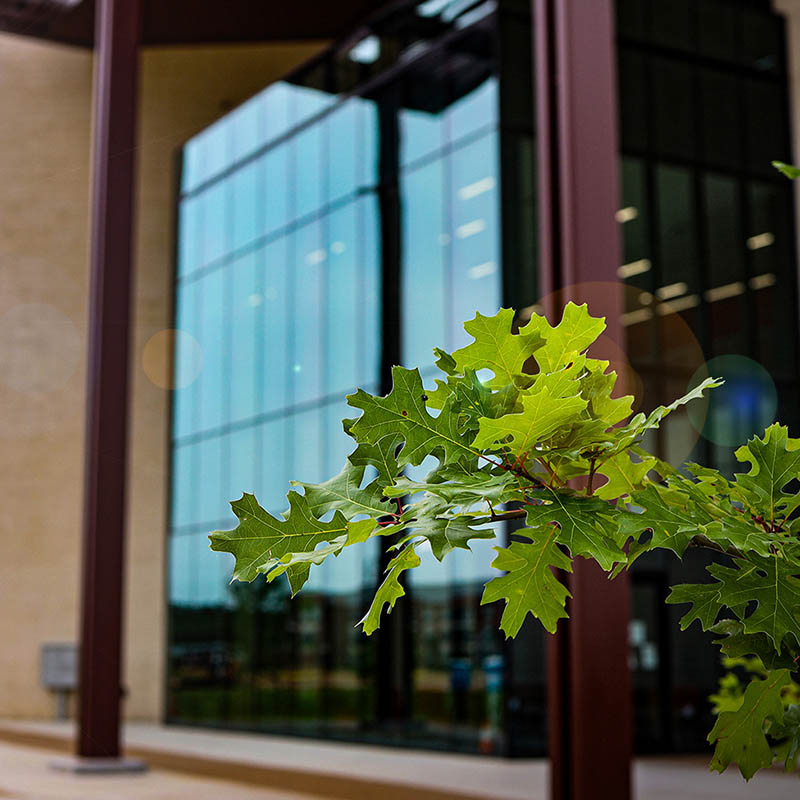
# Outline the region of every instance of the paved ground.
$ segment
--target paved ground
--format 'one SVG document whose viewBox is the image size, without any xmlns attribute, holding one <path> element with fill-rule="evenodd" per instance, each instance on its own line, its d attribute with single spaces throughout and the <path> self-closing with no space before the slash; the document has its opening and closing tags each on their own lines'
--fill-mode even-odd
<svg viewBox="0 0 800 800">
<path fill-rule="evenodd" d="M 179 773 L 154 770 L 138 775 L 82 776 L 53 771 L 48 765 L 55 755 L 48 751 L 2 743 L 0 747 L 0 799 L 7 800 L 194 800 L 324 800 L 322 798 L 279 791 L 273 792 L 260 787 L 252 787 L 228 782 L 190 777 Z"/>
<path fill-rule="evenodd" d="M 213 800 L 329 800 L 321 796 L 338 781 L 337 796 L 363 800 L 389 800 L 419 797 L 432 789 L 439 798 L 474 798 L 478 800 L 547 800 L 547 763 L 544 759 L 512 760 L 319 741 L 142 724 L 127 724 L 124 736 L 132 752 L 157 765 L 172 766 L 185 772 L 154 770 L 144 775 L 100 777 L 67 775 L 51 771 L 47 765 L 57 754 L 50 750 L 3 743 L 4 735 L 34 734 L 50 746 L 69 747 L 73 729 L 69 723 L 0 722 L 0 799 L 38 800 Z M 633 772 L 635 800 L 800 800 L 800 778 L 776 770 L 760 773 L 747 785 L 733 766 L 724 774 L 709 773 L 707 758 L 695 756 L 636 759 Z M 255 778 L 260 769 L 262 784 L 250 786 L 225 781 L 227 777 L 248 772 Z M 348 775 L 369 779 L 371 783 L 342 790 Z M 216 765 L 207 778 L 190 775 L 210 765 Z M 598 800 L 611 800 L 602 791 L 602 775 L 598 776 Z M 297 783 L 314 774 L 321 777 L 313 785 Z M 278 790 L 260 787 L 278 785 L 290 788 Z"/>
</svg>

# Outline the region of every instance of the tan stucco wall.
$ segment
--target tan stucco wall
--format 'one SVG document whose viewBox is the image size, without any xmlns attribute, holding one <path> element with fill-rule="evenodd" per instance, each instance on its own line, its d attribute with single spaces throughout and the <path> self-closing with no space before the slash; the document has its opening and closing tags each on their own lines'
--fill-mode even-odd
<svg viewBox="0 0 800 800">
<path fill-rule="evenodd" d="M 75 641 L 78 624 L 82 450 L 87 279 L 88 205 L 92 60 L 86 51 L 0 35 L 0 213 L 0 603 L 0 717 L 50 717 L 54 712 L 54 701 L 39 685 L 38 667 L 40 644 L 49 641 Z M 126 649 L 127 716 L 157 720 L 161 714 L 164 682 L 166 476 L 169 392 L 150 381 L 142 367 L 142 351 L 151 336 L 170 325 L 176 149 L 185 139 L 319 49 L 319 44 L 158 49 L 143 53 L 140 114 L 135 327 L 132 357 L 133 398 L 129 508 Z"/>
</svg>

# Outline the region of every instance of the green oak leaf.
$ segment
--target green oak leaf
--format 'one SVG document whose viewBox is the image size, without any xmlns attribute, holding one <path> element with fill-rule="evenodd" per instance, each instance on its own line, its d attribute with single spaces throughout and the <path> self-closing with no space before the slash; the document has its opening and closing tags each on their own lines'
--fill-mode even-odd
<svg viewBox="0 0 800 800">
<path fill-rule="evenodd" d="M 564 309 L 561 321 L 552 328 L 544 317 L 533 316 L 529 322 L 519 333 L 524 334 L 537 334 L 543 337 L 545 341 L 544 345 L 536 349 L 533 355 L 543 373 L 553 372 L 566 366 L 579 354 L 584 352 L 600 335 L 606 329 L 605 318 L 595 318 L 590 315 L 585 304 L 579 306 L 572 302 L 568 302 Z"/>
<path fill-rule="evenodd" d="M 608 477 L 608 482 L 594 491 L 594 495 L 605 500 L 613 500 L 627 495 L 641 488 L 646 475 L 655 465 L 656 459 L 650 458 L 638 463 L 633 463 L 626 450 L 607 459 L 597 468 L 596 473 Z"/>
<path fill-rule="evenodd" d="M 385 397 L 376 397 L 360 389 L 346 398 L 350 406 L 361 409 L 363 413 L 350 428 L 351 435 L 359 441 L 377 443 L 394 434 L 401 437 L 404 443 L 397 457 L 399 466 L 420 464 L 427 455 L 436 455 L 445 463 L 476 457 L 476 451 L 457 429 L 457 416 L 446 406 L 437 417 L 430 416 L 426 408 L 426 394 L 418 371 L 396 366 L 392 369 L 393 385 L 391 393 Z"/>
<path fill-rule="evenodd" d="M 378 472 L 377 480 L 380 485 L 388 485 L 394 482 L 395 478 L 402 472 L 402 468 L 398 463 L 396 455 L 398 449 L 403 442 L 403 438 L 395 432 L 390 432 L 372 442 L 360 442 L 357 447 L 348 457 L 348 461 L 356 467 L 374 467 Z M 357 420 L 347 420 L 351 427 Z M 348 425 L 344 429 L 349 433 Z"/>
<path fill-rule="evenodd" d="M 424 503 L 414 504 L 408 514 L 415 514 L 414 518 L 403 522 L 411 531 L 397 546 L 421 537 L 428 540 L 435 558 L 440 561 L 456 548 L 470 551 L 469 541 L 479 539 L 495 539 L 498 533 L 492 528 L 480 527 L 488 522 L 488 518 L 478 518 L 466 515 L 444 515 L 443 513 L 449 506 L 439 500 L 429 505 Z M 418 506 L 427 505 L 426 513 L 418 513 Z"/>
<path fill-rule="evenodd" d="M 723 654 L 731 658 L 741 658 L 749 656 L 757 656 L 768 670 L 783 668 L 796 669 L 795 656 L 783 641 L 780 652 L 776 652 L 768 636 L 764 633 L 746 634 L 742 622 L 735 619 L 723 619 L 707 629 L 720 637 L 714 640 L 715 644 L 719 645 Z"/>
<path fill-rule="evenodd" d="M 322 484 L 313 484 L 291 481 L 292 486 L 302 486 L 311 513 L 318 517 L 333 509 L 341 511 L 347 518 L 362 515 L 379 518 L 395 512 L 395 508 L 386 500 L 379 479 L 361 489 L 366 466 L 354 464 L 348 459 L 340 473 Z"/>
<path fill-rule="evenodd" d="M 800 168 L 797 167 L 778 160 L 771 161 L 772 166 L 778 170 L 787 177 L 791 179 L 797 179 L 800 175 Z"/>
<path fill-rule="evenodd" d="M 737 474 L 734 486 L 751 509 L 761 515 L 771 525 L 780 517 L 785 517 L 800 505 L 800 494 L 783 492 L 783 488 L 792 480 L 800 477 L 800 439 L 789 439 L 787 427 L 775 423 L 767 429 L 763 439 L 754 437 L 734 452 L 738 461 L 751 463 L 750 472 Z"/>
<path fill-rule="evenodd" d="M 737 558 L 735 568 L 714 564 L 708 565 L 707 570 L 718 582 L 720 601 L 739 615 L 737 609 L 743 609 L 751 602 L 757 603 L 755 610 L 742 619 L 747 634 L 764 633 L 770 638 L 776 651 L 780 652 L 782 640 L 792 637 L 794 644 L 800 644 L 800 563 L 777 555 L 766 558 L 751 554 L 747 560 Z"/>
<path fill-rule="evenodd" d="M 478 312 L 473 320 L 464 323 L 464 328 L 475 339 L 472 343 L 454 352 L 453 357 L 460 371 L 488 369 L 495 374 L 487 383 L 490 389 L 500 389 L 522 378 L 522 371 L 525 361 L 545 342 L 539 335 L 521 335 L 512 333 L 514 314 L 513 309 L 501 309 L 495 316 L 487 317 Z"/>
<path fill-rule="evenodd" d="M 787 707 L 784 712 L 783 719 L 769 726 L 769 735 L 778 742 L 775 752 L 779 761 L 784 761 L 785 771 L 795 771 L 800 754 L 800 705 L 795 704 Z"/>
<path fill-rule="evenodd" d="M 308 579 L 311 566 L 322 564 L 330 555 L 337 556 L 347 546 L 364 542 L 376 532 L 385 535 L 401 530 L 402 526 L 377 527 L 375 520 L 367 519 L 348 523 L 348 532 L 333 539 L 325 546 L 318 546 L 312 551 L 291 552 L 278 559 L 274 559 L 260 566 L 257 571 L 265 574 L 267 581 L 271 582 L 282 574 L 287 574 L 293 596 L 299 591 Z"/>
<path fill-rule="evenodd" d="M 653 532 L 651 539 L 643 544 L 636 541 L 630 546 L 628 562 L 632 563 L 641 553 L 654 548 L 664 548 L 673 550 L 678 556 L 682 556 L 692 538 L 700 532 L 700 525 L 713 520 L 706 514 L 700 515 L 685 496 L 656 485 L 650 482 L 644 489 L 631 493 L 630 502 L 641 508 L 641 513 L 629 512 L 622 513 L 620 517 L 620 534 L 637 536 L 647 529 Z"/>
<path fill-rule="evenodd" d="M 634 398 L 630 394 L 619 397 L 612 397 L 618 375 L 614 371 L 606 372 L 611 362 L 594 359 L 586 359 L 586 365 L 588 373 L 582 382 L 582 395 L 588 402 L 591 415 L 602 420 L 608 428 L 630 416 Z"/>
<path fill-rule="evenodd" d="M 387 613 L 391 612 L 397 600 L 405 594 L 405 590 L 399 581 L 400 576 L 405 570 L 418 567 L 420 563 L 420 558 L 415 551 L 413 544 L 407 546 L 388 563 L 386 577 L 377 591 L 368 611 L 359 623 L 367 636 L 371 635 L 380 626 L 380 619 L 384 606 L 388 605 L 389 609 Z"/>
<path fill-rule="evenodd" d="M 210 536 L 212 550 L 232 553 L 235 558 L 233 579 L 249 582 L 255 579 L 259 573 L 259 568 L 290 553 L 313 551 L 319 543 L 328 542 L 348 532 L 348 522 L 338 510 L 329 522 L 321 522 L 314 516 L 305 497 L 295 492 L 287 494 L 289 509 L 284 519 L 277 519 L 262 508 L 252 494 L 245 493 L 239 500 L 231 502 L 232 509 L 239 520 L 239 525 L 231 531 L 215 531 Z"/>
<path fill-rule="evenodd" d="M 680 619 L 681 630 L 686 630 L 693 621 L 698 620 L 704 630 L 710 630 L 714 625 L 723 605 L 719 597 L 719 585 L 714 583 L 708 584 L 683 584 L 671 587 L 671 593 L 666 599 L 667 604 L 680 604 L 689 603 L 693 607 Z"/>
<path fill-rule="evenodd" d="M 594 559 L 607 571 L 612 569 L 615 563 L 626 561 L 626 555 L 615 542 L 616 526 L 612 520 L 611 515 L 614 509 L 605 502 L 592 497 L 580 497 L 566 491 L 548 491 L 549 504 L 527 506 L 526 523 L 531 528 L 540 528 L 548 523 L 557 523 L 559 528 L 556 534 L 556 541 L 568 548 L 572 556 L 579 555 Z"/>
<path fill-rule="evenodd" d="M 566 597 L 571 596 L 567 589 L 554 575 L 553 568 L 572 572 L 572 562 L 559 548 L 557 541 L 557 530 L 550 524 L 537 529 L 518 532 L 528 538 L 531 542 L 513 542 L 506 548 L 496 547 L 497 555 L 492 564 L 494 568 L 506 571 L 506 575 L 493 578 L 487 583 L 481 601 L 481 605 L 504 599 L 506 604 L 501 620 L 501 627 L 507 638 L 516 636 L 529 613 L 540 620 L 545 629 L 552 633 L 556 631 L 558 620 L 568 616 L 565 610 Z"/>
<path fill-rule="evenodd" d="M 715 378 L 707 378 L 684 395 L 666 406 L 659 406 L 648 414 L 639 413 L 630 420 L 626 425 L 614 430 L 615 439 L 618 444 L 618 448 L 627 449 L 639 440 L 643 434 L 650 430 L 659 428 L 664 418 L 674 411 L 693 400 L 702 398 L 704 392 L 708 389 L 715 388 L 723 384 L 723 380 Z"/>
<path fill-rule="evenodd" d="M 770 672 L 765 680 L 753 680 L 747 686 L 741 707 L 735 711 L 723 711 L 706 739 L 716 747 L 711 763 L 711 770 L 723 772 L 731 762 L 736 762 L 744 778 L 748 780 L 760 769 L 772 765 L 773 754 L 764 732 L 765 723 L 768 719 L 782 721 L 784 713 L 781 690 L 789 681 L 789 673 L 786 669 Z"/>
<path fill-rule="evenodd" d="M 387 497 L 394 498 L 410 495 L 423 491 L 436 495 L 451 505 L 467 507 L 482 501 L 498 504 L 513 499 L 521 499 L 515 478 L 510 472 L 491 469 L 470 470 L 458 464 L 444 466 L 432 471 L 422 482 L 403 477 L 398 478 L 392 486 L 385 487 L 384 492 Z"/>
<path fill-rule="evenodd" d="M 573 420 L 586 408 L 587 402 L 576 394 L 579 389 L 577 381 L 572 380 L 565 384 L 559 374 L 540 376 L 531 391 L 520 396 L 523 412 L 507 414 L 497 419 L 483 417 L 479 420 L 480 428 L 473 444 L 478 449 L 488 448 L 510 436 L 511 442 L 508 449 L 515 455 L 520 455 L 531 451 L 541 442 L 561 427 Z"/>
</svg>

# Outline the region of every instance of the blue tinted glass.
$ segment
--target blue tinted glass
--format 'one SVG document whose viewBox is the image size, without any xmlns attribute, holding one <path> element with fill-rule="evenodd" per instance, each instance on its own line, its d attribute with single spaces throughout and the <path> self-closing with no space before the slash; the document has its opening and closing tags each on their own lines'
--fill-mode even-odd
<svg viewBox="0 0 800 800">
<path fill-rule="evenodd" d="M 327 252 L 321 245 L 319 222 L 315 222 L 303 227 L 293 234 L 295 251 L 295 269 L 292 277 L 294 285 L 294 312 L 292 318 L 294 334 L 294 351 L 291 366 L 293 381 L 293 395 L 295 404 L 318 398 L 322 393 L 321 369 L 322 365 L 322 316 L 323 292 L 327 267 Z"/>
<path fill-rule="evenodd" d="M 291 118 L 293 114 L 294 97 L 292 87 L 284 82 L 277 82 L 266 89 L 257 97 L 263 108 L 265 124 L 265 141 L 269 142 L 287 132 L 291 125 Z"/>
<path fill-rule="evenodd" d="M 170 523 L 172 528 L 189 524 L 193 521 L 192 512 L 196 501 L 193 491 L 193 446 L 176 446 L 173 451 L 172 464 L 172 495 L 171 518 Z"/>
<path fill-rule="evenodd" d="M 449 133 L 451 140 L 456 140 L 470 133 L 487 125 L 496 123 L 498 114 L 498 99 L 497 82 L 496 78 L 491 78 L 467 95 L 463 97 L 451 106 L 448 112 L 449 122 Z"/>
<path fill-rule="evenodd" d="M 263 393 L 259 411 L 272 411 L 284 407 L 288 401 L 287 383 L 289 379 L 288 370 L 289 357 L 288 346 L 289 321 L 291 317 L 291 302 L 287 289 L 289 266 L 287 260 L 287 238 L 282 238 L 265 247 L 258 257 L 262 259 L 263 303 L 261 307 L 261 331 L 259 335 L 262 344 L 263 360 Z"/>
<path fill-rule="evenodd" d="M 223 605 L 227 599 L 228 593 L 228 586 L 233 565 L 233 559 L 231 555 L 210 550 L 207 536 L 202 534 L 187 536 L 192 542 L 192 548 L 196 551 L 192 554 L 195 566 L 195 580 L 191 600 L 194 606 L 206 607 Z"/>
<path fill-rule="evenodd" d="M 183 200 L 180 205 L 179 214 L 179 229 L 178 252 L 177 256 L 179 277 L 185 276 L 202 265 L 203 227 L 203 203 L 202 198 L 197 196 Z"/>
<path fill-rule="evenodd" d="M 302 218 L 317 210 L 322 203 L 322 187 L 324 174 L 322 164 L 322 131 L 320 125 L 316 125 L 295 136 L 296 170 L 296 177 L 294 182 L 295 200 L 294 214 L 296 218 Z"/>
<path fill-rule="evenodd" d="M 215 524 L 219 521 L 233 518 L 228 502 L 227 487 L 223 482 L 222 460 L 223 456 L 222 438 L 217 435 L 199 442 L 196 446 L 198 454 L 198 462 L 196 470 L 195 495 L 197 502 L 197 512 L 193 515 L 197 523 Z"/>
<path fill-rule="evenodd" d="M 224 117 L 203 132 L 203 173 L 206 180 L 216 175 L 227 167 L 231 163 L 230 150 L 231 129 L 227 117 Z"/>
<path fill-rule="evenodd" d="M 359 366 L 358 384 L 362 385 L 376 381 L 379 374 L 382 342 L 381 329 L 381 267 L 379 217 L 376 198 L 371 195 L 359 199 L 357 206 L 358 220 L 358 263 L 361 269 L 360 284 L 363 295 L 363 303 L 360 312 L 362 359 Z"/>
<path fill-rule="evenodd" d="M 359 100 L 359 114 L 360 120 L 358 144 L 358 183 L 363 186 L 375 186 L 378 182 L 378 115 L 375 103 L 364 100 Z"/>
<path fill-rule="evenodd" d="M 169 596 L 172 604 L 184 606 L 190 604 L 194 583 L 196 550 L 193 546 L 193 536 L 183 534 L 169 537 Z"/>
<path fill-rule="evenodd" d="M 331 214 L 327 220 L 328 285 L 325 298 L 327 305 L 327 334 L 324 338 L 326 377 L 324 394 L 328 395 L 352 389 L 358 381 L 358 368 L 363 335 L 359 329 L 360 310 L 366 308 L 366 301 L 362 296 L 365 286 L 359 281 L 358 248 L 356 207 L 354 202 Z"/>
<path fill-rule="evenodd" d="M 354 192 L 357 184 L 357 152 L 360 115 L 360 100 L 354 99 L 347 102 L 325 119 L 322 124 L 325 138 L 327 175 L 327 203 Z"/>
<path fill-rule="evenodd" d="M 203 237 L 202 264 L 206 265 L 224 255 L 228 247 L 227 227 L 228 223 L 226 205 L 228 184 L 228 180 L 218 182 L 202 193 L 202 215 Z"/>
<path fill-rule="evenodd" d="M 305 121 L 310 117 L 316 115 L 335 102 L 335 96 L 319 90 L 307 87 L 293 85 L 290 90 L 294 96 L 294 105 L 293 110 L 294 114 L 293 123 L 297 125 Z"/>
<path fill-rule="evenodd" d="M 317 483 L 326 479 L 331 476 L 326 475 L 325 451 L 326 445 L 324 433 L 325 415 L 325 409 L 316 408 L 311 410 L 293 414 L 292 436 L 293 434 L 292 451 L 293 469 L 296 479 L 304 482 Z"/>
<path fill-rule="evenodd" d="M 260 430 L 255 427 L 249 427 L 231 432 L 227 437 L 229 452 L 228 488 L 226 496 L 229 501 L 240 498 L 244 492 L 255 494 L 257 489 L 257 474 L 259 470 L 259 446 Z"/>
<path fill-rule="evenodd" d="M 413 162 L 424 156 L 440 150 L 444 143 L 445 129 L 445 120 L 443 114 L 435 114 L 424 111 L 410 110 L 402 110 L 400 116 L 400 153 L 401 163 L 405 165 Z"/>
<path fill-rule="evenodd" d="M 230 264 L 226 278 L 231 287 L 230 328 L 231 343 L 230 350 L 230 420 L 236 420 L 251 417 L 260 411 L 258 394 L 260 373 L 257 367 L 257 331 L 259 327 L 259 318 L 264 312 L 264 295 L 260 288 L 260 277 L 258 273 L 258 260 L 256 254 L 251 253 Z"/>
<path fill-rule="evenodd" d="M 185 144 L 183 151 L 182 169 L 181 180 L 181 191 L 187 192 L 194 188 L 201 181 L 202 173 L 202 141 L 199 137 L 195 137 Z"/>
<path fill-rule="evenodd" d="M 493 133 L 455 151 L 450 157 L 452 188 L 452 256 L 453 262 L 451 347 L 460 347 L 470 343 L 471 337 L 463 330 L 463 322 L 474 317 L 476 311 L 489 315 L 495 314 L 500 305 L 501 281 L 499 243 L 499 200 L 496 183 L 498 151 L 497 136 Z M 490 187 L 483 191 L 477 191 L 481 186 Z"/>
<path fill-rule="evenodd" d="M 197 284 L 197 291 L 201 292 L 201 298 L 198 306 L 201 323 L 195 331 L 202 351 L 202 371 L 197 381 L 199 386 L 200 400 L 199 429 L 204 430 L 220 425 L 223 421 L 224 404 L 227 382 L 227 354 L 224 349 L 225 333 L 225 291 L 223 270 L 217 269 L 202 278 Z"/>
<path fill-rule="evenodd" d="M 423 367 L 434 362 L 432 346 L 448 347 L 446 329 L 447 261 L 450 244 L 443 216 L 443 165 L 440 159 L 405 175 L 402 179 L 403 227 L 403 255 L 402 288 L 403 308 L 402 359 L 404 364 Z"/>
<path fill-rule="evenodd" d="M 263 168 L 263 162 L 258 162 L 254 164 L 248 164 L 233 174 L 231 178 L 230 200 L 231 204 L 230 225 L 231 229 L 230 242 L 230 248 L 235 250 L 251 242 L 262 232 L 263 208 L 263 177 L 260 173 Z"/>
<path fill-rule="evenodd" d="M 276 516 L 288 507 L 285 497 L 290 488 L 289 481 L 296 476 L 289 474 L 292 465 L 288 463 L 287 441 L 292 432 L 291 422 L 284 418 L 280 418 L 260 425 L 261 473 L 259 482 L 255 489 L 255 493 L 261 505 Z"/>
<path fill-rule="evenodd" d="M 290 172 L 290 144 L 282 144 L 267 152 L 263 157 L 265 176 L 265 217 L 263 231 L 270 233 L 285 226 L 289 220 Z"/>
<path fill-rule="evenodd" d="M 230 114 L 227 118 L 231 131 L 231 161 L 237 161 L 247 156 L 260 146 L 263 142 L 264 135 L 263 104 L 258 96 L 248 101 Z"/>
<path fill-rule="evenodd" d="M 355 443 L 351 437 L 344 433 L 342 422 L 343 418 L 352 418 L 358 415 L 358 410 L 351 407 L 342 399 L 327 406 L 324 411 L 325 417 L 325 434 L 327 438 L 327 458 L 326 475 L 331 476 L 339 473 L 345 464 L 346 457 L 355 447 Z"/>
<path fill-rule="evenodd" d="M 175 327 L 180 333 L 175 336 L 175 388 L 173 398 L 173 436 L 179 437 L 193 431 L 196 424 L 196 415 L 199 411 L 199 378 L 202 373 L 202 350 L 198 338 L 199 319 L 195 308 L 198 292 L 198 282 L 193 282 L 180 287 L 177 295 Z M 200 371 L 198 375 L 198 360 Z"/>
</svg>

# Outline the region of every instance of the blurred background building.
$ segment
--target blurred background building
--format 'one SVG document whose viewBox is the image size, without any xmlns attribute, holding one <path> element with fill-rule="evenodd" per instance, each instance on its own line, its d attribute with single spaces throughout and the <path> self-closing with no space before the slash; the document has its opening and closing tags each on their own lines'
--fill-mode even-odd
<svg viewBox="0 0 800 800">
<path fill-rule="evenodd" d="M 229 584 L 231 560 L 207 549 L 207 533 L 236 524 L 226 503 L 248 490 L 277 515 L 292 478 L 315 483 L 339 471 L 349 447 L 338 420 L 350 415 L 342 397 L 356 386 L 383 391 L 392 362 L 434 371 L 432 348 L 464 345 L 463 320 L 505 305 L 529 314 L 539 309 L 535 108 L 530 4 L 521 0 L 430 0 L 383 4 L 335 40 L 220 46 L 149 47 L 142 54 L 126 651 L 127 716 L 131 718 L 483 753 L 541 756 L 546 744 L 544 637 L 533 622 L 510 644 L 497 631 L 500 607 L 478 605 L 492 558 L 486 541 L 450 555 L 441 567 L 429 555 L 379 634 L 366 639 L 355 626 L 377 585 L 387 556 L 374 541 L 326 565 L 293 601 L 282 583 Z M 627 382 L 646 408 L 670 400 L 707 373 L 725 376 L 727 383 L 701 411 L 672 415 L 648 444 L 676 465 L 691 459 L 734 470 L 733 447 L 777 418 L 798 432 L 797 244 L 793 187 L 770 167 L 771 159 L 793 160 L 792 115 L 800 106 L 800 3 L 782 0 L 617 0 L 621 197 L 617 217 L 625 246 L 616 284 L 597 284 L 594 293 L 623 292 Z M 55 709 L 34 668 L 43 642 L 75 640 L 82 448 L 91 54 L 72 45 L 23 39 L 17 32 L 0 36 L 0 204 L 0 487 L 0 580 L 7 612 L 0 617 L 0 717 L 48 717 Z M 678 631 L 681 609 L 663 605 L 668 585 L 702 573 L 707 557 L 696 553 L 682 564 L 663 554 L 649 554 L 633 566 L 629 638 L 638 752 L 702 750 L 711 722 L 707 699 L 720 673 L 716 650 L 699 630 Z"/>
</svg>

